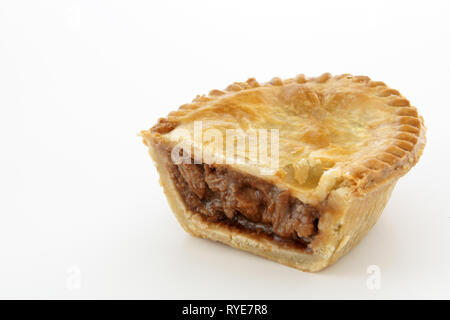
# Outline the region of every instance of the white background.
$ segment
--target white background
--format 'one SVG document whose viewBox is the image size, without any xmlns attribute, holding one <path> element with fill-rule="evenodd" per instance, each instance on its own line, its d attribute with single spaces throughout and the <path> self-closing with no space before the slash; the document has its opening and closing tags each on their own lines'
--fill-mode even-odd
<svg viewBox="0 0 450 320">
<path fill-rule="evenodd" d="M 450 298 L 450 266 L 449 149 L 450 1 L 444 1 L 222 1 L 0 1 L 0 162 L 0 298 L 263 298 L 286 299 L 335 298 Z M 400 180 L 379 222 L 357 247 L 333 266 L 317 274 L 304 273 L 213 242 L 193 238 L 182 231 L 170 210 L 159 185 L 156 171 L 137 133 L 152 126 L 156 120 L 201 93 L 252 77 L 263 82 L 275 77 L 292 77 L 299 73 L 316 76 L 324 72 L 363 74 L 397 88 L 419 109 L 428 128 L 428 143 L 421 161 L 409 174 Z M 367 267 L 377 265 L 381 273 L 381 289 L 372 291 L 367 286 Z"/>
</svg>

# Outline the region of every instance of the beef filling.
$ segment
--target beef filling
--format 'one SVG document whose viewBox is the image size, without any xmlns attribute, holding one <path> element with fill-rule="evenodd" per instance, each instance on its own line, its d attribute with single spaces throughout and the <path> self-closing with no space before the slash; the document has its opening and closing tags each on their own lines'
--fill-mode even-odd
<svg viewBox="0 0 450 320">
<path fill-rule="evenodd" d="M 289 191 L 281 189 L 259 178 L 236 171 L 225 165 L 191 164 L 184 164 L 176 165 L 170 159 L 170 152 L 167 164 L 169 173 L 178 191 L 191 211 L 199 213 L 209 221 L 219 222 L 234 226 L 290 244 L 299 245 L 303 248 L 307 248 L 313 237 L 318 231 L 319 212 L 314 208 L 291 196 Z"/>
</svg>

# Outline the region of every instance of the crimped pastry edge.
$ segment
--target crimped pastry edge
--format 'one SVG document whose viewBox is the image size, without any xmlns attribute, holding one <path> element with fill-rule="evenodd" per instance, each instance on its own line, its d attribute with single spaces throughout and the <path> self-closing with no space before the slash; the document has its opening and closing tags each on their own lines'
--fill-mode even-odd
<svg viewBox="0 0 450 320">
<path fill-rule="evenodd" d="M 397 134 L 393 136 L 390 143 L 380 150 L 375 156 L 354 163 L 341 175 L 351 187 L 350 193 L 361 196 L 389 180 L 403 176 L 418 162 L 426 143 L 426 129 L 423 119 L 418 113 L 416 108 L 398 91 L 387 86 L 384 82 L 371 80 L 368 76 L 355 76 L 348 74 L 344 74 L 333 76 L 329 73 L 325 73 L 318 77 L 307 78 L 302 74 L 284 80 L 275 76 L 271 81 L 260 84 L 253 77 L 244 82 L 235 82 L 231 84 L 224 90 L 215 89 L 210 91 L 208 95 L 197 95 L 191 103 L 181 105 L 178 110 L 170 112 L 166 118 L 160 118 L 157 124 L 149 130 L 140 131 L 143 137 L 155 134 L 164 134 L 173 130 L 186 115 L 216 100 L 247 90 L 253 90 L 260 87 L 282 86 L 294 83 L 303 84 L 313 83 L 324 84 L 333 79 L 338 81 L 350 80 L 352 85 L 365 87 L 372 96 L 382 99 L 386 105 L 392 107 L 392 113 L 397 119 Z M 157 130 L 160 125 L 165 129 L 161 133 Z"/>
</svg>

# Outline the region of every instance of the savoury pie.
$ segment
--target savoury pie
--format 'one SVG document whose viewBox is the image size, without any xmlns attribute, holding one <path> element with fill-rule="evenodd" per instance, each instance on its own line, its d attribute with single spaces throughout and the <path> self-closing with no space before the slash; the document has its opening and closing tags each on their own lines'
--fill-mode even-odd
<svg viewBox="0 0 450 320">
<path fill-rule="evenodd" d="M 170 113 L 149 130 L 140 132 L 160 175 L 160 180 L 170 205 L 182 227 L 192 235 L 218 241 L 304 271 L 318 271 L 331 264 L 357 244 L 376 222 L 387 202 L 398 179 L 417 163 L 425 144 L 425 126 L 416 109 L 398 91 L 365 76 L 353 76 L 348 74 L 333 76 L 327 73 L 315 78 L 306 78 L 302 75 L 284 80 L 275 77 L 269 82 L 260 84 L 254 78 L 231 84 L 224 90 L 213 90 L 207 95 L 197 96 L 193 101 Z"/>
</svg>

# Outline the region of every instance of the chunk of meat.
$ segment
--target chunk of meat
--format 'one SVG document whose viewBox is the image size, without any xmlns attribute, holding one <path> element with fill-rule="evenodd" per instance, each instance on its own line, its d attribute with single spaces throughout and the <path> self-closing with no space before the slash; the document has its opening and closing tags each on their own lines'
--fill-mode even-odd
<svg viewBox="0 0 450 320">
<path fill-rule="evenodd" d="M 188 184 L 192 191 L 201 199 L 205 196 L 206 186 L 202 166 L 194 164 L 180 164 L 178 167 L 180 172 L 184 179 Z"/>
<path fill-rule="evenodd" d="M 288 190 L 283 190 L 266 181 L 259 178 L 236 171 L 225 165 L 189 164 L 176 165 L 169 161 L 168 166 L 171 177 L 189 209 L 202 214 L 211 221 L 228 221 L 232 223 L 237 222 L 244 227 L 273 234 L 284 239 L 309 243 L 314 235 L 318 232 L 318 226 L 319 213 L 316 209 L 303 203 L 298 199 L 292 196 Z"/>
</svg>

